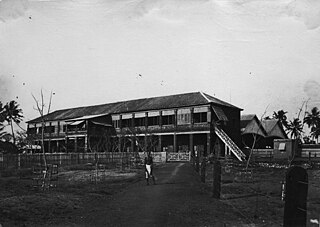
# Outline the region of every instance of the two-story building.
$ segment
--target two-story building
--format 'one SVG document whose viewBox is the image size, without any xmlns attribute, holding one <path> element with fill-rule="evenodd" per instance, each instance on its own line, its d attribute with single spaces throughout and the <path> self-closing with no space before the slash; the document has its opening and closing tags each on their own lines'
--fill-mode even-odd
<svg viewBox="0 0 320 227">
<path fill-rule="evenodd" d="M 45 148 L 47 152 L 72 152 L 109 151 L 124 151 L 131 152 L 144 150 L 148 144 L 147 151 L 165 151 L 169 153 L 176 153 L 191 152 L 191 154 L 199 153 L 206 155 L 213 152 L 214 148 L 221 155 L 233 153 L 240 160 L 244 158 L 243 154 L 237 146 L 241 146 L 240 115 L 242 109 L 202 92 L 194 92 L 181 94 L 124 101 L 99 105 L 58 110 L 44 116 Z M 28 134 L 34 136 L 36 142 L 40 145 L 40 136 L 43 123 L 42 118 L 37 118 L 28 122 Z"/>
</svg>

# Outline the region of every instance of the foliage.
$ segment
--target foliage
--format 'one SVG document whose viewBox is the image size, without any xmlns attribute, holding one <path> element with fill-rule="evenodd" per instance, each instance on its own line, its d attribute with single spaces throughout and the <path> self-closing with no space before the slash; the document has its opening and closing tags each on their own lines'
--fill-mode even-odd
<svg viewBox="0 0 320 227">
<path fill-rule="evenodd" d="M 287 115 L 287 111 L 281 110 L 280 110 L 276 112 L 274 110 L 273 114 L 273 118 L 279 120 L 280 124 L 286 128 L 288 128 L 288 123 L 286 113 Z"/>
<path fill-rule="evenodd" d="M 311 130 L 311 135 L 313 139 L 313 140 L 318 139 L 318 138 L 320 134 L 320 112 L 318 108 L 317 107 L 313 107 L 311 110 L 311 112 L 306 112 L 306 115 L 304 119 L 304 123 L 306 123 Z"/>
<path fill-rule="evenodd" d="M 13 100 L 9 102 L 4 106 L 5 120 L 6 121 L 10 124 L 13 122 L 14 122 L 18 124 L 22 121 L 23 116 L 22 113 L 22 109 L 19 108 L 19 104 L 15 101 Z"/>
<path fill-rule="evenodd" d="M 290 137 L 294 139 L 299 138 L 300 138 L 302 133 L 303 133 L 303 125 L 300 119 L 298 118 L 294 118 L 293 120 L 288 123 L 287 131 L 288 130 L 290 134 Z"/>
<path fill-rule="evenodd" d="M 4 128 L 5 127 L 3 123 L 4 123 L 5 119 L 5 114 L 3 105 L 1 101 L 0 102 L 0 140 L 2 137 L 4 132 L 2 132 Z"/>
<path fill-rule="evenodd" d="M 15 143 L 15 136 L 13 128 L 13 123 L 19 124 L 22 120 L 23 116 L 22 113 L 22 109 L 19 108 L 19 104 L 15 101 L 13 100 L 9 102 L 8 102 L 3 106 L 1 102 L 0 103 L 0 131 L 4 129 L 4 124 L 2 123 L 7 122 L 9 126 L 10 124 L 12 135 L 11 133 L 14 145 Z M 7 134 L 5 132 L 4 134 L 0 134 L 0 136 L 7 136 Z"/>
</svg>

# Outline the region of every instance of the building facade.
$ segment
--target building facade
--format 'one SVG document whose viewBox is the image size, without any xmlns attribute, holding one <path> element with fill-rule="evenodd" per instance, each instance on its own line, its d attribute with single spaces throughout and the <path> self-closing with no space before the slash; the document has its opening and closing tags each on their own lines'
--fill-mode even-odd
<svg viewBox="0 0 320 227">
<path fill-rule="evenodd" d="M 233 153 L 237 156 L 241 156 L 239 146 L 241 146 L 240 117 L 241 109 L 221 100 L 201 92 L 195 92 L 182 94 L 141 99 L 125 101 L 94 106 L 82 107 L 56 111 L 44 116 L 44 119 L 37 118 L 28 122 L 28 134 L 35 138 L 36 143 L 40 143 L 41 126 L 44 126 L 45 148 L 47 152 L 63 152 L 120 151 L 130 152 L 141 151 L 164 151 L 170 153 L 186 153 L 207 155 L 215 150 L 222 156 L 228 153 Z"/>
</svg>

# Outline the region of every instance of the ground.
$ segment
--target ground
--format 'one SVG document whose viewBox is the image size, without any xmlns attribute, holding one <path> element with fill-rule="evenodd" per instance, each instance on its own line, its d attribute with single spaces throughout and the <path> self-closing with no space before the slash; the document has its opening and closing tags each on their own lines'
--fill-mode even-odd
<svg viewBox="0 0 320 227">
<path fill-rule="evenodd" d="M 280 182 L 283 178 L 285 170 L 280 168 L 261 167 L 256 169 L 253 173 L 254 180 L 250 182 L 245 182 L 223 172 L 222 185 L 222 198 L 218 200 L 211 197 L 212 170 L 209 164 L 207 171 L 206 184 L 201 183 L 199 176 L 190 163 L 168 163 L 155 166 L 156 184 L 145 185 L 143 168 L 120 170 L 109 169 L 100 171 L 97 176 L 95 171 L 73 167 L 60 171 L 58 186 L 50 190 L 42 191 L 33 188 L 28 179 L 9 176 L 0 178 L 0 225 L 7 226 L 278 226 L 282 226 L 283 201 L 281 201 L 281 186 Z M 316 218 L 320 215 L 319 182 L 320 175 L 318 169 L 309 173 L 308 218 Z M 308 221 L 308 226 L 312 225 Z"/>
</svg>

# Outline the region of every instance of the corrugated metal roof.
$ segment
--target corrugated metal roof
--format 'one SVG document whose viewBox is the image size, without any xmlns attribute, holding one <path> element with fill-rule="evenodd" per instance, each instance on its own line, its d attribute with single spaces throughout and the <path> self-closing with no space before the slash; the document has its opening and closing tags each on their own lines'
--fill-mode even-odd
<svg viewBox="0 0 320 227">
<path fill-rule="evenodd" d="M 45 116 L 45 121 L 64 120 L 78 118 L 88 115 L 113 114 L 129 112 L 133 112 L 151 110 L 168 109 L 181 107 L 201 105 L 211 103 L 232 108 L 241 109 L 223 101 L 216 98 L 200 92 L 191 92 L 193 93 L 188 93 L 173 95 L 140 99 L 112 103 L 90 106 L 73 108 L 55 111 Z M 40 122 L 41 118 L 39 117 L 26 123 L 33 123 Z"/>
</svg>

